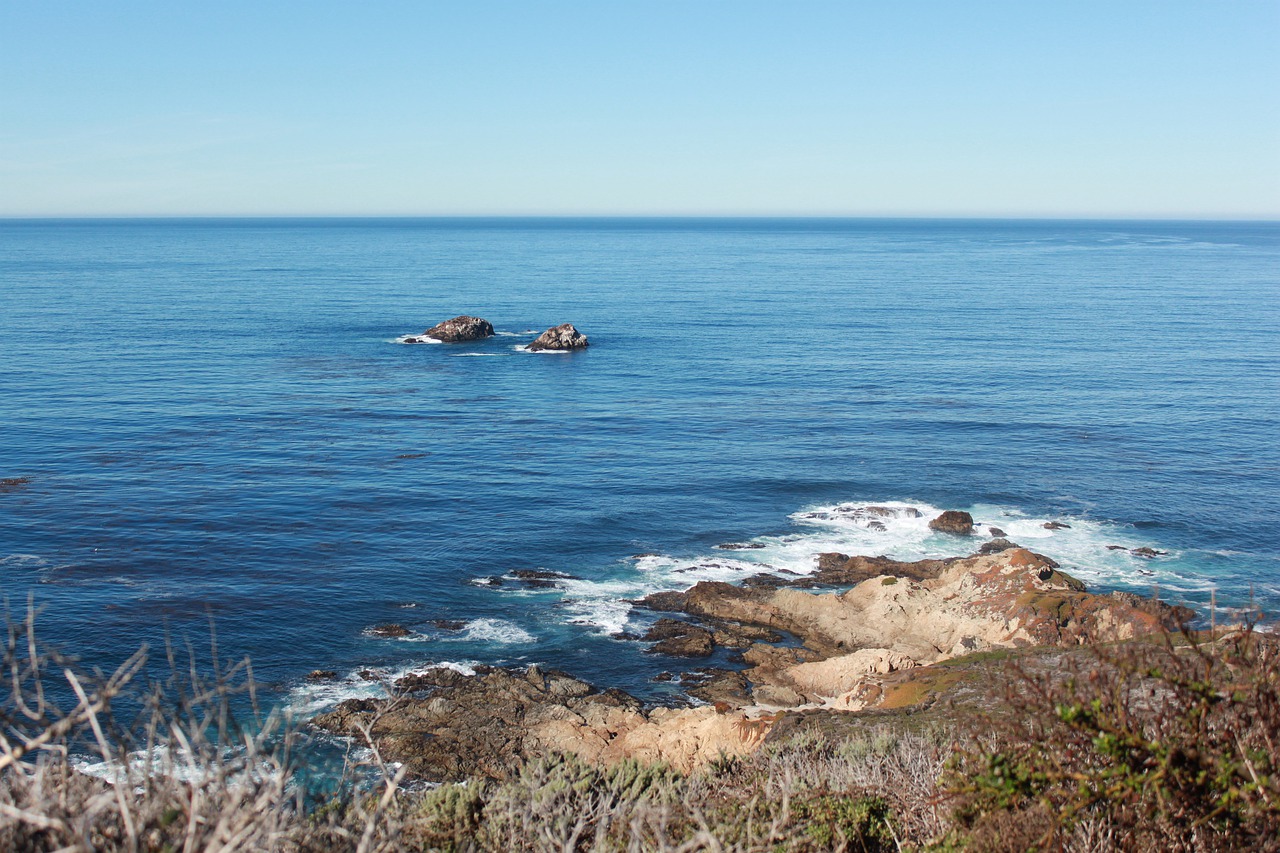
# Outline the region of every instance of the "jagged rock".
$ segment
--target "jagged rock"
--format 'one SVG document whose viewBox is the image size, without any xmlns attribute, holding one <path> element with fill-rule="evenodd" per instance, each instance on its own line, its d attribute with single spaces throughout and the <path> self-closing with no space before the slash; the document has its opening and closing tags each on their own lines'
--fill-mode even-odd
<svg viewBox="0 0 1280 853">
<path fill-rule="evenodd" d="M 443 619 L 434 619 L 429 621 L 429 624 L 438 629 L 446 631 L 454 632 L 463 630 L 466 626 L 466 622 L 461 620 Z"/>
<path fill-rule="evenodd" d="M 762 549 L 766 547 L 763 543 L 737 543 L 731 542 L 720 544 L 714 547 L 723 550 L 749 550 Z"/>
<path fill-rule="evenodd" d="M 968 512 L 961 511 L 947 510 L 928 523 L 928 527 L 932 530 L 948 534 L 965 536 L 973 534 L 973 518 Z"/>
<path fill-rule="evenodd" d="M 1140 547 L 1130 550 L 1131 554 L 1149 559 L 1167 555 L 1167 552 L 1161 551 L 1148 547 Z"/>
<path fill-rule="evenodd" d="M 685 691 L 691 696 L 714 704 L 718 703 L 733 708 L 741 708 L 752 704 L 749 681 L 744 674 L 738 671 L 715 668 L 699 669 L 684 680 L 692 685 Z"/>
<path fill-rule="evenodd" d="M 572 350 L 588 347 L 588 338 L 583 335 L 571 324 L 565 323 L 547 330 L 527 346 L 527 350 L 533 352 L 549 350 Z"/>
<path fill-rule="evenodd" d="M 0 480 L 0 493 L 15 491 L 27 487 L 31 482 L 31 478 L 26 476 L 1 478 Z"/>
<path fill-rule="evenodd" d="M 316 716 L 311 723 L 327 731 L 363 739 L 366 728 L 385 760 L 405 763 L 412 776 L 433 781 L 454 781 L 477 777 L 505 779 L 527 759 L 563 752 L 575 753 L 590 763 L 612 764 L 631 757 L 650 762 L 662 761 L 686 771 L 721 754 L 740 755 L 757 745 L 768 731 L 769 723 L 746 727 L 742 713 L 721 714 L 712 708 L 674 709 L 662 707 L 646 713 L 640 701 L 619 690 L 600 691 L 566 674 L 534 667 L 525 670 L 476 667 L 476 676 L 464 676 L 450 670 L 432 670 L 419 674 L 427 695 L 379 700 L 347 700 L 328 713 Z"/>
<path fill-rule="evenodd" d="M 330 681 L 337 679 L 337 672 L 333 670 L 318 670 L 311 671 L 306 677 L 307 680 L 314 682 Z"/>
<path fill-rule="evenodd" d="M 979 547 L 977 553 L 983 555 L 992 554 L 1019 547 L 1015 543 L 1003 538 L 997 538 L 985 543 Z"/>
<path fill-rule="evenodd" d="M 1043 529 L 1050 530 L 1071 529 L 1071 525 L 1064 523 L 1055 521 L 1045 522 L 1042 526 Z"/>
<path fill-rule="evenodd" d="M 480 318 L 466 315 L 462 315 L 442 322 L 424 332 L 424 336 L 447 343 L 474 341 L 489 337 L 494 334 L 494 328 L 489 322 Z"/>
<path fill-rule="evenodd" d="M 367 629 L 366 633 L 371 636 L 385 638 L 400 638 L 412 635 L 412 631 L 402 625 L 392 623 L 392 624 L 377 625 Z"/>
<path fill-rule="evenodd" d="M 821 584 L 836 586 L 857 584 L 872 577 L 890 576 L 920 580 L 936 577 L 956 558 L 945 560 L 924 560 L 912 562 L 904 562 L 885 557 L 850 556 L 834 552 L 818 554 L 818 571 L 811 576 L 813 580 Z"/>
<path fill-rule="evenodd" d="M 988 529 L 989 534 L 994 537 L 999 538 L 1005 537 L 1006 535 L 1005 531 L 997 527 L 989 526 Z"/>
<path fill-rule="evenodd" d="M 714 646 L 712 635 L 710 631 L 683 621 L 663 617 L 643 636 L 641 640 L 657 643 L 647 651 L 654 653 L 682 657 L 706 657 L 712 654 Z"/>
<path fill-rule="evenodd" d="M 580 579 L 575 576 L 567 573 L 540 569 L 536 570 L 520 569 L 509 572 L 510 576 L 519 581 L 527 587 L 539 589 L 557 587 L 559 581 Z"/>
</svg>

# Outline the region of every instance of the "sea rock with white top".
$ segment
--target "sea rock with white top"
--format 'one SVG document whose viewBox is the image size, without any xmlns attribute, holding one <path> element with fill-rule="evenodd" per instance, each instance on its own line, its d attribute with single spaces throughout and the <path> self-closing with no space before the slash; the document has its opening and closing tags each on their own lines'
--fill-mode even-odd
<svg viewBox="0 0 1280 853">
<path fill-rule="evenodd" d="M 548 351 L 567 351 L 585 348 L 588 346 L 588 338 L 582 334 L 571 324 L 566 323 L 548 329 L 526 347 L 529 352 Z"/>
<path fill-rule="evenodd" d="M 424 332 L 422 336 L 446 343 L 456 343 L 480 340 L 494 335 L 494 328 L 489 322 L 481 318 L 467 315 L 462 315 L 442 322 Z"/>
</svg>

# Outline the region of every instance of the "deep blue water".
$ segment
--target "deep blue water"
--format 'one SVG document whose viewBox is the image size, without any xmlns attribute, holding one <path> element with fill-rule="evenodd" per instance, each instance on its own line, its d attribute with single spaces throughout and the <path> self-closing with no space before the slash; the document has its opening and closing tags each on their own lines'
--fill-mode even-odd
<svg viewBox="0 0 1280 853">
<path fill-rule="evenodd" d="M 235 220 L 0 222 L 0 477 L 30 477 L 29 484 L 0 491 L 0 586 L 14 605 L 34 593 L 47 637 L 106 667 L 167 631 L 200 639 L 212 614 L 224 656 L 252 655 L 258 676 L 287 691 L 311 668 L 399 667 L 434 661 L 538 661 L 643 692 L 649 676 L 668 665 L 607 634 L 645 622 L 624 600 L 645 590 L 745 572 L 742 562 L 804 570 L 816 552 L 837 545 L 905 556 L 971 549 L 912 528 L 887 535 L 804 520 L 803 511 L 839 503 L 901 501 L 928 508 L 969 508 L 1102 588 L 1150 589 L 1203 607 L 1213 587 L 1222 603 L 1280 609 L 1280 430 L 1280 223 L 783 220 Z M 462 312 L 481 315 L 506 334 L 478 344 L 408 346 L 394 340 Z M 515 347 L 558 322 L 572 322 L 592 339 L 590 350 L 570 355 L 525 354 Z M 481 587 L 474 580 L 539 566 L 580 577 L 558 590 Z M 418 631 L 409 641 L 369 638 L 363 629 L 391 621 Z M 1104 548 L 1116 542 L 1171 552 L 1151 562 Z M 754 539 L 765 549 L 719 552 L 716 543 Z M 433 629 L 440 617 L 467 621 L 463 632 Z M 1049 518 L 1073 528 L 1051 536 L 1038 526 Z"/>
</svg>

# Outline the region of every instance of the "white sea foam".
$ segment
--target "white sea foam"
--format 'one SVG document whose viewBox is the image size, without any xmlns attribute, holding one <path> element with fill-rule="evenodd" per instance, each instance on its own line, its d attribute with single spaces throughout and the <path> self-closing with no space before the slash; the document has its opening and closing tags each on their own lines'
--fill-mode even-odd
<svg viewBox="0 0 1280 853">
<path fill-rule="evenodd" d="M 924 502 L 894 501 L 853 501 L 807 507 L 789 516 L 795 528 L 784 534 L 751 538 L 747 549 L 721 549 L 699 556 L 644 555 L 632 559 L 629 570 L 611 571 L 608 579 L 559 581 L 555 592 L 562 596 L 565 621 L 611 634 L 626 630 L 633 616 L 631 601 L 659 591 L 685 589 L 700 581 L 739 582 L 752 574 L 767 573 L 785 577 L 810 574 L 817 569 L 817 555 L 826 552 L 889 557 L 903 561 L 964 556 L 974 553 L 982 544 L 997 537 L 992 528 L 1004 531 L 1002 537 L 1055 559 L 1067 571 L 1093 587 L 1127 588 L 1148 595 L 1156 586 L 1167 601 L 1205 592 L 1214 586 L 1211 580 L 1194 572 L 1176 550 L 1150 559 L 1131 553 L 1136 547 L 1168 551 L 1130 526 L 1079 516 L 1034 516 L 1012 508 L 986 504 L 964 507 L 976 519 L 974 536 L 958 537 L 933 531 L 927 525 L 944 510 Z M 1051 521 L 1068 526 L 1046 530 Z"/>
<path fill-rule="evenodd" d="M 147 751 L 135 751 L 127 756 L 127 763 L 81 756 L 71 758 L 71 765 L 81 773 L 100 779 L 112 785 L 133 784 L 140 790 L 143 779 L 149 776 L 165 776 L 187 784 L 200 785 L 221 781 L 233 786 L 250 782 L 260 782 L 267 778 L 278 778 L 280 770 L 262 762 L 256 763 L 252 772 L 236 767 L 236 751 L 229 748 L 222 749 L 220 767 L 194 755 L 187 749 L 171 749 L 164 745 L 159 745 Z"/>
<path fill-rule="evenodd" d="M 468 622 L 462 635 L 462 639 L 473 641 L 480 641 L 505 644 L 527 644 L 536 642 L 536 638 L 530 633 L 514 623 L 503 619 L 487 618 L 482 618 Z"/>
<path fill-rule="evenodd" d="M 392 342 L 402 344 L 408 344 L 412 338 L 412 345 L 421 344 L 442 344 L 440 340 L 419 334 L 407 334 L 396 337 Z"/>
<path fill-rule="evenodd" d="M 394 667 L 370 667 L 353 670 L 340 678 L 317 682 L 308 681 L 296 685 L 291 689 L 285 706 L 288 712 L 296 718 L 307 718 L 331 708 L 348 699 L 367 699 L 386 698 L 388 687 L 404 676 L 436 669 L 450 669 L 468 676 L 475 675 L 474 662 L 442 661 L 429 663 L 417 662 Z"/>
</svg>

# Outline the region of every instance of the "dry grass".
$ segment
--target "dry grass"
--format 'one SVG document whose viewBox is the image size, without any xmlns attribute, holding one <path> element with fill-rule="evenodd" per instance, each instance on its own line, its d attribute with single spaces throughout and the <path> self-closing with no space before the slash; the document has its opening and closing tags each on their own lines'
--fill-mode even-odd
<svg viewBox="0 0 1280 853">
<path fill-rule="evenodd" d="M 1097 648 L 1091 665 L 1055 675 L 1019 675 L 1013 655 L 1013 714 L 958 750 L 948 729 L 911 729 L 881 720 L 842 740 L 804 733 L 685 777 L 667 768 L 630 762 L 603 769 L 563 755 L 526 763 L 510 781 L 406 789 L 402 770 L 382 762 L 372 738 L 365 738 L 370 756 L 320 808 L 306 802 L 298 782 L 298 730 L 282 716 L 258 713 L 249 662 L 228 666 L 197 667 L 195 652 L 166 649 L 167 677 L 145 680 L 145 649 L 107 676 L 88 672 L 38 641 L 31 611 L 8 624 L 4 665 L 7 693 L 0 711 L 0 849 L 23 851 L 358 851 L 868 851 L 914 849 L 1027 850 L 1275 849 L 1280 832 L 1276 642 L 1248 631 L 1205 644 L 1192 635 Z M 94 777 L 77 770 L 86 755 L 99 765 Z"/>
</svg>

